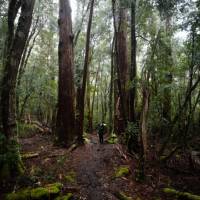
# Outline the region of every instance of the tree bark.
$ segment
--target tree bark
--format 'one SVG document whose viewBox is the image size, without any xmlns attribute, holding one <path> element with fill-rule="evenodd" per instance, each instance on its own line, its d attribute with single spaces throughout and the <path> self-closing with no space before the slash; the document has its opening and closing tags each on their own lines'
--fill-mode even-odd
<svg viewBox="0 0 200 200">
<path fill-rule="evenodd" d="M 58 110 L 57 115 L 56 130 L 58 138 L 58 143 L 64 146 L 68 146 L 72 144 L 73 140 L 75 137 L 75 114 L 74 99 L 75 93 L 73 73 L 74 64 L 73 45 L 72 23 L 71 16 L 71 10 L 70 5 L 68 0 L 60 0 L 59 17 L 59 71 L 58 94 Z"/>
<path fill-rule="evenodd" d="M 127 88 L 128 68 L 127 47 L 127 31 L 126 18 L 127 16 L 126 9 L 121 6 L 120 5 L 119 12 L 119 23 L 117 28 L 116 16 L 115 5 L 115 0 L 113 0 L 112 3 L 113 16 L 114 30 L 116 38 L 115 49 L 116 62 L 117 82 L 119 94 L 119 103 L 115 104 L 118 105 L 118 109 L 116 106 L 116 110 L 117 108 L 120 112 L 118 116 L 118 121 L 117 125 L 118 125 L 117 129 L 119 134 L 124 132 L 127 124 L 127 110 L 128 112 L 127 105 L 128 101 L 127 96 Z"/>
</svg>

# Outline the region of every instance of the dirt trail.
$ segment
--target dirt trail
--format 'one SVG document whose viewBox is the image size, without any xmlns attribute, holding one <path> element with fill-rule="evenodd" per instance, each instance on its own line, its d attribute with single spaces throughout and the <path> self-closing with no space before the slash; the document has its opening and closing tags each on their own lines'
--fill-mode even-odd
<svg viewBox="0 0 200 200">
<path fill-rule="evenodd" d="M 98 139 L 96 135 L 92 135 L 90 138 L 90 142 L 84 146 L 76 150 L 72 155 L 74 159 L 73 160 L 74 169 L 76 170 L 77 176 L 78 185 L 81 185 L 80 192 L 80 199 L 97 200 L 115 200 L 116 198 L 113 194 L 120 189 L 119 187 L 121 184 L 117 186 L 113 177 L 115 169 L 119 165 L 123 165 L 127 164 L 127 160 L 125 158 L 119 159 L 120 155 L 119 150 L 120 147 L 117 145 L 103 144 L 99 144 Z"/>
</svg>

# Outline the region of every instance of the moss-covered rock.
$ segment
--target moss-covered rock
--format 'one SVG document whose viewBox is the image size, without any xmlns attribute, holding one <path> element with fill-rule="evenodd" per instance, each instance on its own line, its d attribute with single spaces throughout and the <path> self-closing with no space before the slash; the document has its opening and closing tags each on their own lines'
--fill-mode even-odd
<svg viewBox="0 0 200 200">
<path fill-rule="evenodd" d="M 164 193 L 175 196 L 176 199 L 192 200 L 200 200 L 200 196 L 194 195 L 190 193 L 186 192 L 180 192 L 174 189 L 170 188 L 164 188 L 163 191 Z"/>
<path fill-rule="evenodd" d="M 125 176 L 129 174 L 130 172 L 129 168 L 127 166 L 125 167 L 124 165 L 123 167 L 119 167 L 116 171 L 114 177 L 117 178 Z"/>
<path fill-rule="evenodd" d="M 127 196 L 127 195 L 122 192 L 118 192 L 114 195 L 120 200 L 134 200 L 132 198 Z"/>
<path fill-rule="evenodd" d="M 63 185 L 62 183 L 52 183 L 54 184 L 49 184 L 44 187 L 49 188 L 58 188 L 60 191 L 62 189 Z"/>
<path fill-rule="evenodd" d="M 54 200 L 69 200 L 73 198 L 73 194 L 71 193 L 69 193 L 63 196 L 58 197 Z"/>
<path fill-rule="evenodd" d="M 22 190 L 17 192 L 18 193 L 13 193 L 7 194 L 5 199 L 8 200 L 29 200 L 30 198 L 30 189 L 26 189 Z"/>
<path fill-rule="evenodd" d="M 48 189 L 46 188 L 41 187 L 33 189 L 31 191 L 31 199 L 35 200 L 39 200 L 48 199 L 49 195 Z"/>
<path fill-rule="evenodd" d="M 49 198 L 47 199 L 52 199 L 58 196 L 59 195 L 62 188 L 62 184 L 60 183 L 52 183 L 54 184 L 49 184 L 44 187 L 42 187 L 34 189 L 31 190 L 31 199 L 44 199 Z"/>
<path fill-rule="evenodd" d="M 11 193 L 6 195 L 6 200 L 39 200 L 54 199 L 59 195 L 62 188 L 62 184 L 60 183 L 56 183 L 47 185 L 44 187 L 32 188 L 34 189 L 29 188 L 22 190 L 19 191 L 15 193 Z"/>
</svg>

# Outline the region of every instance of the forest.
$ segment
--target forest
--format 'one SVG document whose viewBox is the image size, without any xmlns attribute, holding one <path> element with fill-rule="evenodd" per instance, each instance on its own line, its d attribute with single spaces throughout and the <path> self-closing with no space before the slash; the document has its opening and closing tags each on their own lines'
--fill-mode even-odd
<svg viewBox="0 0 200 200">
<path fill-rule="evenodd" d="M 200 200 L 200 0 L 0 0 L 0 200 L 188 200 Z"/>
</svg>

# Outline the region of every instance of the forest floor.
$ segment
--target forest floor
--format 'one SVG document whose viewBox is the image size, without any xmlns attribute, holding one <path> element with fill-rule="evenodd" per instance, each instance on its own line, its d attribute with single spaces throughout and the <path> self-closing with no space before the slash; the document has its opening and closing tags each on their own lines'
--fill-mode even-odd
<svg viewBox="0 0 200 200">
<path fill-rule="evenodd" d="M 167 199 L 161 191 L 162 188 L 170 185 L 175 180 L 181 179 L 181 176 L 174 174 L 173 173 L 171 179 L 169 174 L 160 173 L 160 169 L 149 167 L 146 180 L 143 182 L 136 182 L 135 179 L 136 160 L 128 154 L 123 146 L 119 144 L 109 144 L 105 138 L 105 144 L 99 144 L 97 135 L 95 133 L 89 134 L 86 144 L 77 148 L 65 149 L 54 146 L 51 137 L 48 135 L 37 134 L 29 138 L 20 139 L 21 149 L 22 155 L 26 155 L 23 160 L 26 170 L 25 176 L 18 181 L 16 188 L 27 187 L 29 184 L 34 187 L 56 182 L 61 182 L 64 186 L 62 191 L 63 195 L 69 192 L 73 193 L 73 199 L 88 200 L 115 200 L 119 199 L 119 194 L 122 193 L 134 200 L 150 200 Z M 117 177 L 118 172 L 128 167 L 129 172 Z M 197 177 L 196 183 L 193 176 L 188 184 L 192 183 L 197 184 L 199 180 Z M 196 191 L 200 188 L 196 184 Z"/>
</svg>

